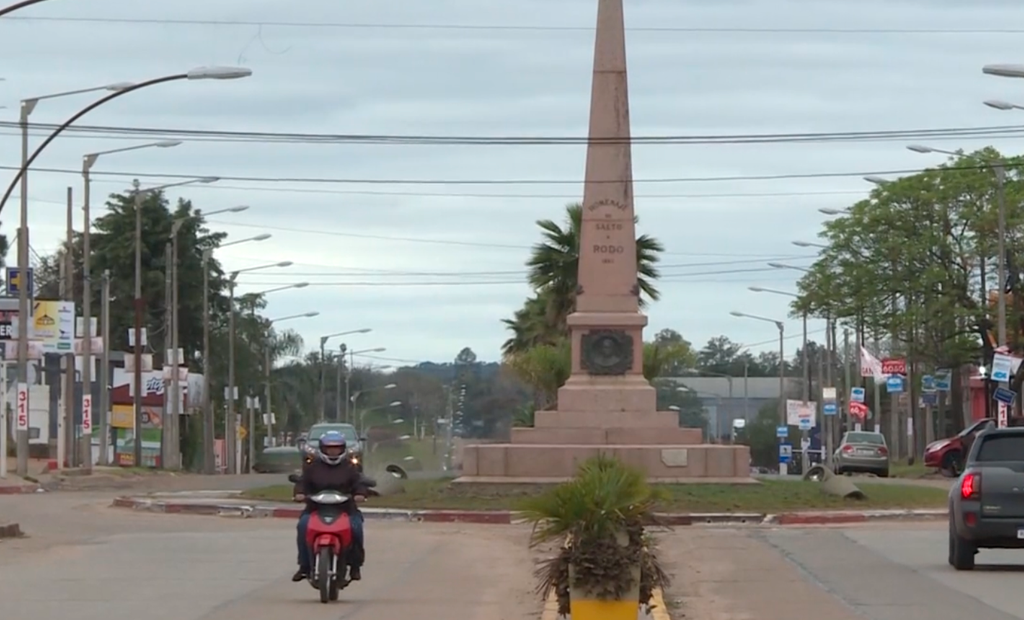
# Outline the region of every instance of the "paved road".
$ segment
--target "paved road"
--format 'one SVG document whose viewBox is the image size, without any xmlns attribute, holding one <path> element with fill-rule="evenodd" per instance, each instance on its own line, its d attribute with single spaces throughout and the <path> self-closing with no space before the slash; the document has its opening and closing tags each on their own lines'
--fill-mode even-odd
<svg viewBox="0 0 1024 620">
<path fill-rule="evenodd" d="M 693 528 L 670 534 L 664 541 L 664 557 L 679 566 L 678 584 L 668 592 L 669 603 L 681 603 L 689 618 L 787 620 L 811 616 L 818 620 L 965 620 L 1018 620 L 1024 618 L 1024 597 L 1020 596 L 1024 564 L 1024 551 L 982 551 L 976 572 L 959 574 L 946 564 L 946 524 L 932 523 L 871 525 L 853 528 L 699 530 Z"/>
<path fill-rule="evenodd" d="M 343 592 L 340 604 L 321 605 L 309 584 L 291 584 L 289 577 L 295 566 L 294 524 L 281 520 L 241 520 L 186 516 L 139 514 L 108 508 L 111 494 L 81 492 L 0 497 L 0 519 L 18 520 L 29 537 L 0 543 L 0 596 L 4 617 L 19 620 L 141 618 L 149 620 L 277 620 L 297 617 L 312 620 L 406 620 L 410 618 L 458 620 L 536 620 L 542 607 L 532 592 L 532 560 L 526 547 L 529 531 L 518 527 L 416 524 L 373 522 L 368 527 L 368 560 L 363 581 Z"/>
</svg>

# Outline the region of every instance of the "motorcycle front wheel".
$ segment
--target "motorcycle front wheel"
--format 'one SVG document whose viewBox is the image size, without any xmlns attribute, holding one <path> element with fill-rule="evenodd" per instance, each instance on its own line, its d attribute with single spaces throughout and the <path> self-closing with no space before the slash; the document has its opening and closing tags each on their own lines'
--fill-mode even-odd
<svg viewBox="0 0 1024 620">
<path fill-rule="evenodd" d="M 320 602 L 325 604 L 332 600 L 332 587 L 334 581 L 331 576 L 333 564 L 333 550 L 329 547 L 324 547 L 319 550 L 317 566 L 317 584 L 320 595 Z"/>
</svg>

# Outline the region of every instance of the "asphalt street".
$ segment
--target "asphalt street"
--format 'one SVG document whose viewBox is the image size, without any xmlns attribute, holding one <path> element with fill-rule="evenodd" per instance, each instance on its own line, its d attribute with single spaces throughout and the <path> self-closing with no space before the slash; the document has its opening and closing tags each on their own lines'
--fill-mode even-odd
<svg viewBox="0 0 1024 620">
<path fill-rule="evenodd" d="M 363 580 L 342 592 L 340 603 L 323 606 L 309 584 L 289 582 L 295 567 L 294 523 L 284 519 L 250 520 L 134 513 L 108 507 L 112 494 L 80 492 L 0 497 L 0 520 L 20 521 L 27 538 L 0 542 L 0 598 L 4 620 L 145 618 L 149 620 L 279 620 L 284 617 L 323 620 L 536 620 L 542 606 L 533 593 L 533 562 L 527 549 L 528 530 L 522 527 L 371 522 L 367 524 L 368 558 Z"/>
<path fill-rule="evenodd" d="M 1024 551 L 981 551 L 975 572 L 955 572 L 947 563 L 947 525 L 942 522 L 922 523 L 875 524 L 842 528 L 805 528 L 682 530 L 665 537 L 663 556 L 677 567 L 677 585 L 670 589 L 666 599 L 682 606 L 690 618 L 712 617 L 716 620 L 791 620 L 798 617 L 812 617 L 818 620 L 964 620 L 1024 620 L 1024 598 L 1021 594 L 1021 579 L 1024 574 Z"/>
</svg>

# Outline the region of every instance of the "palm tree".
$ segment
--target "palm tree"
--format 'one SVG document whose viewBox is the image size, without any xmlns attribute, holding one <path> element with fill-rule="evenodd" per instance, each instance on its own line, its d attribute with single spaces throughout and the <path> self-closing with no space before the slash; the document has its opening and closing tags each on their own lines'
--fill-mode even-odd
<svg viewBox="0 0 1024 620">
<path fill-rule="evenodd" d="M 506 342 L 503 351 L 509 354 L 539 343 L 553 344 L 553 335 L 567 334 L 566 319 L 574 309 L 578 281 L 579 243 L 584 209 L 579 202 L 566 205 L 566 214 L 563 226 L 550 219 L 536 222 L 542 232 L 542 241 L 533 247 L 532 255 L 527 264 L 529 271 L 529 282 L 537 293 L 511 319 L 503 321 L 513 333 L 513 338 Z M 648 235 L 639 235 L 636 240 L 636 251 L 641 308 L 661 295 L 653 283 L 660 276 L 656 266 L 664 247 L 658 240 Z"/>
</svg>

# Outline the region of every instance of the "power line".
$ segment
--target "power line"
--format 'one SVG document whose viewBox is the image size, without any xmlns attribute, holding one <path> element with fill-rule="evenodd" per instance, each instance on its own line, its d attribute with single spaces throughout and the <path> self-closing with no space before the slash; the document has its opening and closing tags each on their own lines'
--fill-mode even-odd
<svg viewBox="0 0 1024 620">
<path fill-rule="evenodd" d="M 9 16 L 4 21 L 150 25 L 159 26 L 207 26 L 272 27 L 310 29 L 458 31 L 553 32 L 576 32 L 593 33 L 594 26 L 506 25 L 434 23 L 430 24 L 353 22 L 314 22 L 270 20 L 264 21 L 240 20 L 144 18 L 77 16 Z M 652 27 L 626 27 L 631 32 L 667 33 L 740 34 L 835 34 L 858 35 L 866 34 L 931 35 L 987 35 L 1000 34 L 1011 35 L 1024 33 L 1024 29 L 1006 28 L 845 28 L 823 27 L 674 27 L 670 26 Z"/>
<path fill-rule="evenodd" d="M 244 142 L 315 144 L 347 144 L 409 146 L 532 146 L 549 145 L 574 146 L 592 144 L 672 145 L 749 144 L 859 142 L 923 139 L 1011 138 L 1024 134 L 1024 126 L 1017 125 L 920 129 L 764 134 L 741 134 L 667 135 L 597 138 L 586 136 L 454 136 L 403 134 L 343 134 L 200 130 L 117 126 L 73 125 L 61 134 L 70 137 L 141 138 L 174 138 L 193 141 Z M 30 127 L 41 135 L 47 135 L 61 126 L 53 123 L 33 123 Z M 0 121 L 0 127 L 20 131 L 19 122 Z"/>
<path fill-rule="evenodd" d="M 92 175 L 135 178 L 192 179 L 214 176 L 221 180 L 266 183 L 283 183 L 393 185 L 425 185 L 429 186 L 452 185 L 485 185 L 580 185 L 584 183 L 583 179 L 568 180 L 540 179 L 393 179 L 290 177 L 235 176 L 208 172 L 200 174 L 92 171 Z M 862 171 L 744 175 L 710 177 L 688 177 L 633 179 L 633 184 L 706 183 L 816 179 L 918 174 L 924 170 L 918 168 Z M 31 168 L 35 172 L 81 175 L 80 171 L 66 168 Z M 986 165 L 966 166 L 947 165 L 942 170 L 953 171 L 988 169 Z M 598 184 L 620 183 L 619 179 L 598 179 L 586 182 Z M 0 170 L 20 171 L 19 166 L 0 166 Z"/>
</svg>

